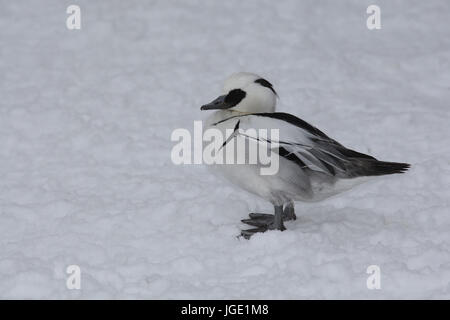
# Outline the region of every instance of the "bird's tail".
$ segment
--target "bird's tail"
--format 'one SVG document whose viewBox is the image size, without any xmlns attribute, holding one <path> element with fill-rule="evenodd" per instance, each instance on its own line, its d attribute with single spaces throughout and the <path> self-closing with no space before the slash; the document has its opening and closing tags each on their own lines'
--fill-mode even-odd
<svg viewBox="0 0 450 320">
<path fill-rule="evenodd" d="M 402 173 L 406 172 L 410 167 L 410 164 L 405 163 L 389 162 L 374 160 L 365 160 L 363 167 L 364 175 L 371 176 L 376 176 L 393 174 Z"/>
</svg>

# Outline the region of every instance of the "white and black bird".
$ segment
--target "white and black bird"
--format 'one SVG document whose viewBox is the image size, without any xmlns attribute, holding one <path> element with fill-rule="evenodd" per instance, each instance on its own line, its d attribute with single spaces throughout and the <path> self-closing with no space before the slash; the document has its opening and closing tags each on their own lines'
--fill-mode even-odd
<svg viewBox="0 0 450 320">
<path fill-rule="evenodd" d="M 371 177 L 405 172 L 411 165 L 402 163 L 379 161 L 373 157 L 347 148 L 310 124 L 293 115 L 287 113 L 275 112 L 277 94 L 271 83 L 256 74 L 241 72 L 229 76 L 224 83 L 223 94 L 212 102 L 202 106 L 200 110 L 216 110 L 206 121 L 206 127 L 218 129 L 225 133 L 227 129 L 235 132 L 228 138 L 258 139 L 258 137 L 241 136 L 238 132 L 250 129 L 279 129 L 279 138 L 276 142 L 267 137 L 266 142 L 273 143 L 273 151 L 279 154 L 279 169 L 275 175 L 261 175 L 261 164 L 214 165 L 228 180 L 244 189 L 269 201 L 274 205 L 274 214 L 250 213 L 250 218 L 241 221 L 256 228 L 242 231 L 242 235 L 247 238 L 256 233 L 271 230 L 285 230 L 283 221 L 295 220 L 294 201 L 318 201 L 347 190 Z"/>
</svg>

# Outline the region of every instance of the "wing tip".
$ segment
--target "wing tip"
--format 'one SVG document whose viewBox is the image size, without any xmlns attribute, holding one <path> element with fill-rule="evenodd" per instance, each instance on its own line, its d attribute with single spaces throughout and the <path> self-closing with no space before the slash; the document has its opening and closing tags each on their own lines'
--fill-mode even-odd
<svg viewBox="0 0 450 320">
<path fill-rule="evenodd" d="M 380 175 L 397 174 L 404 173 L 410 169 L 411 165 L 407 163 L 388 162 L 382 161 L 376 161 L 372 163 L 372 164 L 368 169 L 370 175 Z"/>
</svg>

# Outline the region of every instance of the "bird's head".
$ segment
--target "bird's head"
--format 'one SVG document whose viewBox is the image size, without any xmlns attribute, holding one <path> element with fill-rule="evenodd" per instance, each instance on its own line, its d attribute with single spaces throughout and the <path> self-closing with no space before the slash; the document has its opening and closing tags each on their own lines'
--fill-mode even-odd
<svg viewBox="0 0 450 320">
<path fill-rule="evenodd" d="M 244 72 L 239 72 L 228 77 L 225 81 L 223 89 L 223 94 L 210 103 L 202 106 L 200 110 L 209 110 L 224 109 L 248 113 L 275 112 L 277 94 L 271 83 L 256 74 Z"/>
</svg>

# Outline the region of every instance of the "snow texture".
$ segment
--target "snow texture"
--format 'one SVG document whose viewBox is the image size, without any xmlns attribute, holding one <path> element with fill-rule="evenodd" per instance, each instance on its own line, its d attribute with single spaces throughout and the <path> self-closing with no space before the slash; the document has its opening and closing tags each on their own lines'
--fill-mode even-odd
<svg viewBox="0 0 450 320">
<path fill-rule="evenodd" d="M 4 1 L 0 1 L 0 298 L 114 299 L 237 298 L 259 299 L 398 298 L 450 299 L 450 29 L 448 25 L 450 6 L 448 0 L 412 1 L 296 1 L 249 0 L 121 1 Z M 171 160 L 171 132 L 177 128 L 193 129 L 193 122 L 208 116 L 198 108 L 219 95 L 223 78 L 238 70 L 259 73 L 273 83 L 280 96 L 278 110 L 292 113 L 315 125 L 346 146 L 387 161 L 411 162 L 412 168 L 407 174 L 381 177 L 331 199 L 313 204 L 296 203 L 299 220 L 287 223 L 288 231 L 258 234 L 249 241 L 236 237 L 244 226 L 239 222 L 250 212 L 272 212 L 271 205 L 220 180 L 201 165 L 175 166 Z M 82 30 L 66 29 L 66 7 L 72 3 L 81 6 Z M 77 265 L 81 267 L 81 290 L 66 289 L 66 266 Z M 371 4 L 380 5 L 382 30 L 367 30 L 367 7 Z M 377 264 L 381 269 L 381 290 L 368 290 L 366 267 Z"/>
</svg>

